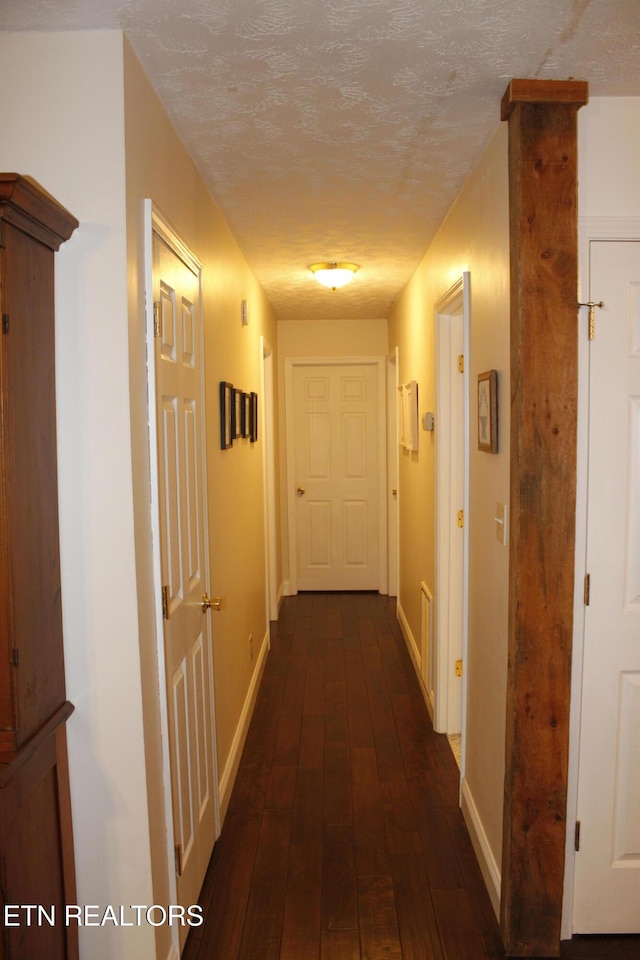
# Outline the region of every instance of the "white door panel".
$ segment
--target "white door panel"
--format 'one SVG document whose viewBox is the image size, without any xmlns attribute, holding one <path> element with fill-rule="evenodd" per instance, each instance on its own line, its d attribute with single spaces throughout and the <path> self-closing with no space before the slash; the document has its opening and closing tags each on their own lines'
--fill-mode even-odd
<svg viewBox="0 0 640 960">
<path fill-rule="evenodd" d="M 295 499 L 292 514 L 294 526 L 297 590 L 342 590 L 377 589 L 381 587 L 380 562 L 386 536 L 380 536 L 380 497 L 385 495 L 379 459 L 384 456 L 384 417 L 380 415 L 380 365 L 376 363 L 309 365 L 300 363 L 293 366 L 289 412 L 292 419 L 289 436 Z"/>
<path fill-rule="evenodd" d="M 590 287 L 592 299 L 603 300 L 606 307 L 597 314 L 596 338 L 590 345 L 589 459 L 587 538 L 587 569 L 590 575 L 590 601 L 585 614 L 585 629 L 578 806 L 581 829 L 580 850 L 576 853 L 573 925 L 576 933 L 640 933 L 640 413 L 640 241 L 592 241 Z"/>
<path fill-rule="evenodd" d="M 164 647 L 172 794 L 173 829 L 176 852 L 176 884 L 178 903 L 187 906 L 197 902 L 215 837 L 217 821 L 213 694 L 209 613 L 202 610 L 202 595 L 208 592 L 203 434 L 203 394 L 201 378 L 201 345 L 199 277 L 156 232 L 153 237 L 153 268 L 155 296 L 159 306 L 159 330 L 155 342 L 161 569 L 165 598 Z"/>
</svg>

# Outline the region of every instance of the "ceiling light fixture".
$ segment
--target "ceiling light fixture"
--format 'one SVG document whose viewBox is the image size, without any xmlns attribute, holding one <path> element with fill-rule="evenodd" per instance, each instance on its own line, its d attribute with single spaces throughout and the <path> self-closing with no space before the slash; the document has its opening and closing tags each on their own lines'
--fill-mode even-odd
<svg viewBox="0 0 640 960">
<path fill-rule="evenodd" d="M 351 281 L 355 273 L 359 268 L 356 263 L 335 262 L 320 263 L 311 265 L 310 269 L 321 284 L 329 288 L 334 290 L 342 287 Z"/>
</svg>

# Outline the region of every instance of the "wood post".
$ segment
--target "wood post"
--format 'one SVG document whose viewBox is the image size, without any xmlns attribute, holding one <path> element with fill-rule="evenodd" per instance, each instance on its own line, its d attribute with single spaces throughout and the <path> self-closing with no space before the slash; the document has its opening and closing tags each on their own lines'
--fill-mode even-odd
<svg viewBox="0 0 640 960">
<path fill-rule="evenodd" d="M 577 111 L 588 99 L 588 85 L 582 82 L 512 80 L 502 100 L 502 119 L 509 121 L 511 299 L 511 487 L 509 635 L 505 791 L 503 830 L 501 925 L 507 957 L 555 957 L 559 955 L 565 852 L 570 689 L 574 582 L 577 384 Z"/>
</svg>

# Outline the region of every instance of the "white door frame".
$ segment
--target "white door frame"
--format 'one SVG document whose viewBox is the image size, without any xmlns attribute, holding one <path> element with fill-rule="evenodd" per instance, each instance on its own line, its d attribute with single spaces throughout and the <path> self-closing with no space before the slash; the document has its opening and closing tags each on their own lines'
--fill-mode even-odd
<svg viewBox="0 0 640 960">
<path fill-rule="evenodd" d="M 278 620 L 279 604 L 279 586 L 277 580 L 277 547 L 274 427 L 275 417 L 274 398 L 273 351 L 267 340 L 261 335 L 260 344 L 262 415 L 261 419 L 263 464 L 263 482 L 265 522 L 265 561 L 266 583 L 266 605 L 267 615 L 266 634 L 270 636 L 269 621 Z"/>
<path fill-rule="evenodd" d="M 398 346 L 388 355 L 386 364 L 387 380 L 386 384 L 387 396 L 387 470 L 386 484 L 387 506 L 387 543 L 388 559 L 387 563 L 388 577 L 387 587 L 389 595 L 398 597 L 399 577 L 399 491 L 398 487 L 399 467 L 398 420 L 397 412 L 399 377 Z"/>
<path fill-rule="evenodd" d="M 584 580 L 586 569 L 588 491 L 587 486 L 588 461 L 589 361 L 588 316 L 586 309 L 577 311 L 578 347 L 577 463 L 574 613 L 568 775 L 564 888 L 561 939 L 570 939 L 573 934 L 573 906 L 576 858 L 574 828 L 577 817 L 578 791 L 585 632 Z M 579 245 L 579 293 L 576 301 L 584 302 L 589 299 L 590 265 L 590 245 L 591 241 L 640 240 L 640 218 L 604 218 L 578 218 Z"/>
<path fill-rule="evenodd" d="M 200 285 L 200 309 L 202 309 L 202 267 L 150 199 L 145 199 L 144 206 L 145 312 L 146 318 L 148 420 L 150 481 L 150 505 L 152 544 L 152 560 L 156 634 L 156 649 L 159 695 L 159 710 L 167 858 L 167 880 L 172 903 L 177 903 L 177 887 L 175 869 L 175 846 L 169 744 L 169 722 L 164 647 L 164 624 L 162 608 L 162 574 L 161 569 L 159 476 L 156 393 L 155 387 L 157 374 L 155 359 L 153 275 L 153 235 L 157 233 L 179 257 L 187 262 L 198 276 Z M 215 832 L 216 839 L 220 834 L 219 783 L 215 729 L 212 739 L 213 793 Z M 212 657 L 209 657 L 212 720 L 215 724 L 215 708 Z M 172 941 L 176 956 L 180 954 L 178 925 L 172 927 Z M 203 456 L 203 472 L 205 476 L 203 491 L 204 516 L 207 516 L 206 456 Z M 206 567 L 209 571 L 208 529 L 206 530 L 203 545 Z M 202 430 L 202 450 L 206 449 L 206 434 L 203 421 Z M 203 323 L 200 322 L 201 341 L 200 348 L 203 354 Z"/>
<path fill-rule="evenodd" d="M 340 357 L 284 358 L 285 374 L 286 447 L 287 455 L 287 499 L 289 562 L 289 594 L 296 595 L 298 591 L 297 580 L 296 512 L 295 477 L 295 443 L 293 417 L 289 412 L 293 410 L 294 385 L 293 380 L 294 368 L 305 366 L 329 366 L 364 365 L 375 366 L 377 372 L 378 414 L 382 439 L 378 446 L 378 466 L 379 490 L 378 517 L 379 539 L 379 592 L 385 595 L 387 591 L 387 508 L 385 492 L 387 488 L 386 469 L 386 418 L 385 357 Z"/>
<path fill-rule="evenodd" d="M 455 661 L 461 655 L 464 665 L 467 654 L 468 612 L 469 467 L 469 345 L 470 273 L 466 271 L 435 305 L 437 418 L 436 423 L 436 575 L 435 631 L 436 645 L 434 687 L 435 697 L 434 728 L 437 732 L 462 733 L 463 762 L 464 755 L 466 704 L 466 672 L 463 667 L 462 683 L 455 677 Z M 453 390 L 450 333 L 451 316 L 462 317 L 462 350 L 464 358 L 462 393 L 462 410 L 456 417 L 451 405 L 451 397 Z M 461 582 L 452 584 L 449 571 L 452 542 L 459 534 L 457 527 L 457 511 L 463 509 L 465 519 L 462 534 L 462 567 Z M 461 619 L 461 647 L 457 649 L 449 630 L 452 597 L 461 594 Z M 457 447 L 458 479 L 462 481 L 462 503 L 454 503 L 451 495 L 452 471 L 457 468 L 452 453 L 452 442 Z"/>
</svg>

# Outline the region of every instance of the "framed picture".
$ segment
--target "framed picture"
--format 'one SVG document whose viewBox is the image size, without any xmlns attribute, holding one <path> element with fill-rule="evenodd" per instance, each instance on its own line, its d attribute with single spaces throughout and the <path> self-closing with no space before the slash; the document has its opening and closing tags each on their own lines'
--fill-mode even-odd
<svg viewBox="0 0 640 960">
<path fill-rule="evenodd" d="M 250 418 L 249 429 L 250 442 L 256 442 L 258 438 L 258 394 L 252 391 L 249 397 Z"/>
<path fill-rule="evenodd" d="M 491 370 L 478 375 L 478 450 L 493 453 L 498 453 L 498 422 L 497 399 L 497 370 Z"/>
<path fill-rule="evenodd" d="M 243 392 L 241 399 L 241 436 L 246 439 L 250 434 L 250 409 L 251 399 L 248 393 Z"/>
<path fill-rule="evenodd" d="M 239 389 L 233 389 L 233 407 L 232 432 L 233 440 L 242 437 L 242 402 L 243 392 Z"/>
<path fill-rule="evenodd" d="M 232 446 L 233 440 L 233 426 L 234 396 L 234 389 L 231 383 L 220 381 L 220 429 L 221 449 L 226 449 Z"/>
</svg>

